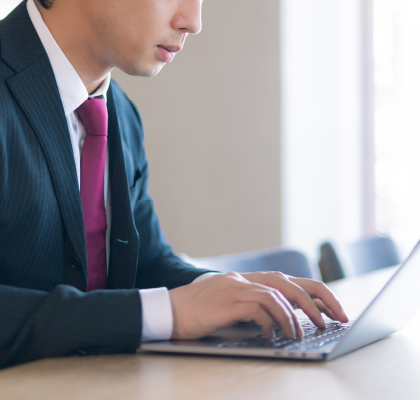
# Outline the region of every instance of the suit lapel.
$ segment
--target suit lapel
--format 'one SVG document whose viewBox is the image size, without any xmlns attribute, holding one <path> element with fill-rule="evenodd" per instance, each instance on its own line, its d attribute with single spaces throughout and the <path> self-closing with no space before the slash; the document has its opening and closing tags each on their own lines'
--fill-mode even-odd
<svg viewBox="0 0 420 400">
<path fill-rule="evenodd" d="M 28 119 L 33 128 L 44 153 L 52 179 L 56 195 L 64 222 L 74 249 L 87 275 L 87 257 L 83 217 L 75 165 L 68 128 L 56 82 L 47 56 L 45 55 L 36 62 L 10 79 L 7 83 Z"/>
<path fill-rule="evenodd" d="M 108 134 L 109 156 L 109 169 L 111 189 L 111 195 L 112 215 L 110 247 L 111 245 L 110 260 L 108 274 L 108 288 L 115 289 L 124 288 L 128 289 L 134 287 L 136 275 L 139 244 L 139 237 L 135 225 L 132 212 L 126 169 L 125 165 L 121 135 L 121 127 L 118 120 L 118 114 L 112 91 L 112 83 L 107 95 L 107 101 L 109 121 Z"/>
<path fill-rule="evenodd" d="M 63 220 L 73 247 L 84 269 L 87 279 L 87 256 L 83 217 L 74 158 L 67 124 L 60 96 L 52 68 L 48 58 L 33 26 L 26 9 L 26 2 L 22 2 L 3 22 L 0 28 L 2 57 L 17 73 L 7 81 L 7 85 L 25 114 L 35 133 L 44 153 L 51 176 L 55 192 L 60 208 Z"/>
</svg>

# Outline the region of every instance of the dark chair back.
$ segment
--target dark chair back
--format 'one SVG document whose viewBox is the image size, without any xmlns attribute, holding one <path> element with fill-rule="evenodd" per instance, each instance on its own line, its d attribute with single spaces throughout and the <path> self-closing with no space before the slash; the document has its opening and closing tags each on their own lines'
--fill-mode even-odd
<svg viewBox="0 0 420 400">
<path fill-rule="evenodd" d="M 320 258 L 319 263 L 320 271 L 323 281 L 327 282 L 348 277 L 360 275 L 375 270 L 399 264 L 401 261 L 398 251 L 394 242 L 389 236 L 378 236 L 363 239 L 344 245 L 337 244 L 332 242 L 325 242 L 320 247 Z"/>
</svg>

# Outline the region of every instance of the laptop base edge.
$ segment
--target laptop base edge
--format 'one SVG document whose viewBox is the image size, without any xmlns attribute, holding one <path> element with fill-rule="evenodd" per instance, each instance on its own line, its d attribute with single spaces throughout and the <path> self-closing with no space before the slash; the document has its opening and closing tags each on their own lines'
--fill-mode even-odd
<svg viewBox="0 0 420 400">
<path fill-rule="evenodd" d="M 164 354 L 165 353 L 175 353 L 182 354 L 227 356 L 242 357 L 252 357 L 265 358 L 297 360 L 305 360 L 322 361 L 326 360 L 328 354 L 323 352 L 309 352 L 291 351 L 271 349 L 264 349 L 260 348 L 256 349 L 248 348 L 228 348 L 208 347 L 189 345 L 175 344 L 172 342 L 156 342 L 156 346 L 151 342 L 143 345 L 139 352 L 140 353 L 148 352 Z"/>
</svg>

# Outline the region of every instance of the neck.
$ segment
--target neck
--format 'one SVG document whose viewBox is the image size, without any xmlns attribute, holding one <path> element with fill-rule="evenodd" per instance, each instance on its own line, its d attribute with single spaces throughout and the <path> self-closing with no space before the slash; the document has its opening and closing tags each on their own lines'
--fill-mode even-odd
<svg viewBox="0 0 420 400">
<path fill-rule="evenodd" d="M 45 23 L 59 46 L 77 72 L 84 84 L 89 94 L 93 94 L 111 71 L 112 67 L 103 62 L 96 56 L 97 52 L 93 41 L 87 41 L 86 38 L 93 38 L 92 32 L 89 28 L 89 24 L 84 23 L 83 13 L 79 12 L 84 8 L 74 6 L 72 1 L 56 1 L 50 10 L 46 10 L 35 1 L 36 6 L 40 12 Z"/>
</svg>

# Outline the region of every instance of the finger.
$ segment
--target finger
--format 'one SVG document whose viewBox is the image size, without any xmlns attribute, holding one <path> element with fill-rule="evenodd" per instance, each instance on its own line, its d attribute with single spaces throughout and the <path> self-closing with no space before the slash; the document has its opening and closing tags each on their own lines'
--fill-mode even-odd
<svg viewBox="0 0 420 400">
<path fill-rule="evenodd" d="M 295 334 L 295 337 L 303 337 L 304 334 L 298 318 L 295 312 L 293 307 L 285 296 L 278 290 L 274 288 L 266 286 L 262 284 L 258 283 L 250 283 L 248 284 L 253 285 L 254 288 L 259 289 L 266 291 L 270 291 L 272 295 L 274 295 L 277 299 L 287 310 L 291 317 Z M 291 284 L 290 282 L 287 283 Z"/>
<path fill-rule="evenodd" d="M 295 324 L 293 320 L 292 315 L 284 302 L 280 301 L 274 290 L 259 284 L 247 283 L 245 290 L 239 290 L 236 294 L 237 298 L 236 299 L 237 302 L 255 303 L 261 306 L 266 311 L 282 330 L 285 335 L 290 338 L 295 338 L 296 336 Z M 290 311 L 294 314 L 293 310 Z"/>
<path fill-rule="evenodd" d="M 304 334 L 303 330 L 301 326 L 298 318 L 295 312 L 295 310 L 291 303 L 288 300 L 280 291 L 273 289 L 272 289 L 278 298 L 285 306 L 288 310 L 292 318 L 294 324 L 296 335 L 297 337 L 302 338 Z"/>
<path fill-rule="evenodd" d="M 326 307 L 324 303 L 321 300 L 317 299 L 313 299 L 314 302 L 320 311 L 326 315 L 327 315 L 327 317 L 333 320 L 335 320 L 335 317 L 331 310 Z"/>
<path fill-rule="evenodd" d="M 316 297 L 320 299 L 324 304 L 334 315 L 334 319 L 344 323 L 349 321 L 348 317 L 339 301 L 331 290 L 322 282 L 301 278 L 294 278 L 290 277 L 289 280 L 295 283 L 301 287 L 307 292 L 311 295 Z"/>
<path fill-rule="evenodd" d="M 273 320 L 271 317 L 262 307 L 255 303 L 248 303 L 245 302 L 241 303 L 237 303 L 234 305 L 232 310 L 235 314 L 234 320 L 238 321 L 249 322 L 253 322 L 260 326 L 264 335 L 269 339 L 273 339 L 275 335 L 273 328 Z"/>
<path fill-rule="evenodd" d="M 255 302 L 261 305 L 282 330 L 285 335 L 291 338 L 295 338 L 296 336 L 303 337 L 303 331 L 300 325 L 297 317 L 293 309 L 287 299 L 276 290 L 259 283 L 253 283 L 243 277 L 237 273 L 226 273 L 225 276 L 229 278 L 230 292 L 236 296 L 234 301 L 245 302 Z M 232 280 L 234 281 L 232 287 Z"/>
<path fill-rule="evenodd" d="M 293 278 L 281 273 L 271 273 L 262 275 L 266 278 L 265 284 L 268 286 L 276 289 L 284 295 L 288 301 L 295 303 L 301 308 L 314 324 L 321 328 L 325 328 L 326 326 L 318 307 L 314 304 L 308 293 L 301 287 L 292 281 Z"/>
<path fill-rule="evenodd" d="M 287 299 L 296 304 L 309 318 L 313 323 L 319 327 L 324 329 L 326 327 L 325 322 L 322 316 L 320 311 L 313 301 L 310 295 L 301 287 L 290 280 L 286 281 L 288 282 L 283 282 L 283 287 L 282 292 Z"/>
</svg>

